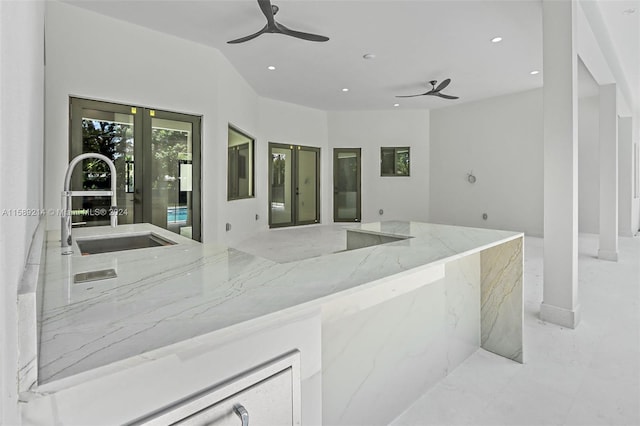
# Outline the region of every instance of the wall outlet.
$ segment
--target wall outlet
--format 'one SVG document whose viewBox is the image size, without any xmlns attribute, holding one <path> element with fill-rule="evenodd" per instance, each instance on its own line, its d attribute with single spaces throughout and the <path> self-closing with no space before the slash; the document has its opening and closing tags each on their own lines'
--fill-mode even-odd
<svg viewBox="0 0 640 426">
<path fill-rule="evenodd" d="M 230 223 L 226 223 L 226 227 L 225 227 L 227 232 L 231 230 L 232 227 Z"/>
<path fill-rule="evenodd" d="M 482 216 L 483 220 L 487 220 L 488 219 L 488 215 L 487 213 L 483 213 Z"/>
</svg>

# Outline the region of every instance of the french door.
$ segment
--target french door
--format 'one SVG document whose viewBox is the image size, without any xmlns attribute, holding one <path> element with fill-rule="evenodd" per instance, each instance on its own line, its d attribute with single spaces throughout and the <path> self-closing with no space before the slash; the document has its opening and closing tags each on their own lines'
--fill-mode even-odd
<svg viewBox="0 0 640 426">
<path fill-rule="evenodd" d="M 269 227 L 279 227 L 320 223 L 320 148 L 270 143 L 269 148 L 269 174 L 270 178 L 269 193 Z"/>
<path fill-rule="evenodd" d="M 334 181 L 334 222 L 357 222 L 361 221 L 361 148 L 335 148 L 333 161 L 334 175 L 333 177 Z"/>
<path fill-rule="evenodd" d="M 113 161 L 116 167 L 118 220 L 120 224 L 147 222 L 199 241 L 201 236 L 200 175 L 200 117 L 128 105 L 82 99 L 71 97 L 70 102 L 70 160 L 80 154 L 90 152 L 103 154 Z M 92 196 L 74 197 L 73 204 L 74 222 L 79 222 L 87 226 L 105 225 L 109 224 L 109 215 L 99 214 L 110 205 L 110 197 Z M 98 160 L 88 159 L 83 161 L 82 169 L 74 172 L 72 182 L 72 190 L 110 189 L 110 178 L 107 165 Z"/>
</svg>

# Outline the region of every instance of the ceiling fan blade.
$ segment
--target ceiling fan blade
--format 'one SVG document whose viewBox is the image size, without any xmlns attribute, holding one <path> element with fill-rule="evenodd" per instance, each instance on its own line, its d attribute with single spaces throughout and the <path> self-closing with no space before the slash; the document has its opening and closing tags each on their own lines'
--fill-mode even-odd
<svg viewBox="0 0 640 426">
<path fill-rule="evenodd" d="M 442 90 L 448 86 L 450 84 L 451 80 L 451 79 L 448 78 L 444 80 L 435 88 L 436 93 Z"/>
<path fill-rule="evenodd" d="M 245 42 L 253 39 L 266 32 L 267 32 L 268 26 L 265 25 L 261 30 L 253 34 L 240 38 L 232 40 L 227 42 L 229 44 L 235 44 Z"/>
<path fill-rule="evenodd" d="M 399 98 L 414 97 L 427 95 L 430 93 L 428 92 L 425 93 L 413 95 L 397 95 L 395 96 Z"/>
<path fill-rule="evenodd" d="M 275 21 L 274 19 L 273 8 L 270 0 L 258 0 L 259 5 L 263 13 L 267 20 L 268 24 L 268 26 L 273 26 Z"/>
<path fill-rule="evenodd" d="M 310 41 L 323 42 L 330 40 L 325 36 L 308 33 L 292 30 L 283 25 L 279 23 L 274 24 L 279 31 L 283 34 L 302 39 Z"/>
<path fill-rule="evenodd" d="M 455 96 L 448 95 L 439 93 L 436 94 L 436 95 L 442 98 L 447 99 L 459 99 L 459 97 Z"/>
</svg>

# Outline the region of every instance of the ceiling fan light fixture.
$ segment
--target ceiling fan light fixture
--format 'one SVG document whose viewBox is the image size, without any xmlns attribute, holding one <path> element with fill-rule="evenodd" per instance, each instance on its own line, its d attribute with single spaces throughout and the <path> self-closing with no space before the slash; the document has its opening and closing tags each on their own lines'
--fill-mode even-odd
<svg viewBox="0 0 640 426">
<path fill-rule="evenodd" d="M 401 105 L 398 103 L 393 104 L 394 107 L 398 107 Z"/>
<path fill-rule="evenodd" d="M 368 53 L 363 55 L 363 58 L 367 60 L 375 59 L 376 57 L 376 55 L 372 53 Z"/>
<path fill-rule="evenodd" d="M 347 88 L 342 88 L 342 90 L 341 88 L 342 92 L 347 92 L 350 90 Z"/>
<path fill-rule="evenodd" d="M 271 65 L 267 67 L 267 69 L 272 71 L 276 69 L 276 67 Z"/>
<path fill-rule="evenodd" d="M 503 40 L 502 37 L 498 36 L 494 37 L 491 40 L 492 43 L 498 43 L 502 41 Z"/>
<path fill-rule="evenodd" d="M 532 75 L 536 75 L 540 73 L 540 71 L 536 70 L 534 70 L 529 73 Z"/>
</svg>

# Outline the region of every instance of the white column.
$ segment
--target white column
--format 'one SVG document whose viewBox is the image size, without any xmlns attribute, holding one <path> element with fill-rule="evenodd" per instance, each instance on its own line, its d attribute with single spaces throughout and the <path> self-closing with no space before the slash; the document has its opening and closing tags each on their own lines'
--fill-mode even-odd
<svg viewBox="0 0 640 426">
<path fill-rule="evenodd" d="M 543 0 L 543 71 L 544 85 L 543 89 L 544 147 L 544 270 L 543 299 L 540 315 L 542 320 L 572 328 L 579 324 L 578 281 L 577 259 L 578 253 L 578 126 L 576 27 L 577 21 L 577 2 L 569 0 Z"/>
<path fill-rule="evenodd" d="M 634 153 L 632 135 L 632 129 L 633 121 L 632 117 L 620 117 L 618 120 L 618 236 L 632 237 L 635 232 L 632 219 L 633 215 L 633 159 Z"/>
<path fill-rule="evenodd" d="M 634 167 L 633 165 L 634 175 L 633 179 L 635 183 L 633 184 L 634 193 L 634 197 L 632 201 L 632 229 L 635 236 L 640 230 L 640 198 L 635 197 L 640 194 L 640 184 L 637 173 L 640 173 L 640 158 L 637 163 L 635 159 L 636 153 L 635 155 L 636 150 L 640 150 L 640 110 L 634 114 L 632 125 L 632 133 L 631 137 L 634 151 Z"/>
<path fill-rule="evenodd" d="M 600 85 L 599 94 L 599 142 L 600 164 L 600 221 L 598 258 L 606 260 L 617 261 L 618 257 L 618 144 L 616 84 Z"/>
</svg>

